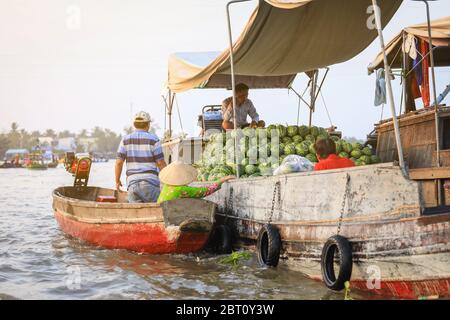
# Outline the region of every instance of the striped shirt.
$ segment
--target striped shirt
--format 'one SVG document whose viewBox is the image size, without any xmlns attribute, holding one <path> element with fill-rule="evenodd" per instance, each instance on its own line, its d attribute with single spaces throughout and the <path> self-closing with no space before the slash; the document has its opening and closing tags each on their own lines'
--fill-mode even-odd
<svg viewBox="0 0 450 320">
<path fill-rule="evenodd" d="M 158 187 L 160 186 L 158 175 L 159 175 L 159 169 L 156 164 L 157 161 L 164 160 L 164 157 L 159 139 L 155 134 L 141 130 L 136 130 L 136 131 L 124 137 L 119 146 L 117 158 L 126 161 L 126 174 L 128 187 L 140 181 L 147 181 L 151 184 Z"/>
</svg>

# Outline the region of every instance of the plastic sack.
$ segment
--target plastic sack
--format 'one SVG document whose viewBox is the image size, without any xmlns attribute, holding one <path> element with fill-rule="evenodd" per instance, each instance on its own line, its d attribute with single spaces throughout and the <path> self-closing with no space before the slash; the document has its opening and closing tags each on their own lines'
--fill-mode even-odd
<svg viewBox="0 0 450 320">
<path fill-rule="evenodd" d="M 290 155 L 285 158 L 280 166 L 274 171 L 274 175 L 280 175 L 293 173 L 300 172 L 308 172 L 313 171 L 314 167 L 313 163 L 307 159 L 307 158 L 296 155 Z"/>
</svg>

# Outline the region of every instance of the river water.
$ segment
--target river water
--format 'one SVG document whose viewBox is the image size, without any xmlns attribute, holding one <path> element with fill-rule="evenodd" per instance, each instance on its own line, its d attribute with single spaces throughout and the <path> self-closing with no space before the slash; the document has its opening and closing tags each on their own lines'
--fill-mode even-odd
<svg viewBox="0 0 450 320">
<path fill-rule="evenodd" d="M 237 268 L 221 263 L 222 257 L 207 255 L 203 253 L 192 255 L 164 255 L 160 256 L 142 255 L 120 250 L 106 250 L 94 247 L 62 234 L 53 216 L 51 192 L 56 187 L 73 184 L 73 178 L 60 167 L 43 171 L 32 171 L 24 169 L 14 169 L 0 170 L 0 299 L 266 299 L 343 299 L 345 294 L 331 292 L 325 288 L 323 284 L 306 278 L 300 273 L 290 270 L 282 262 L 277 269 L 260 268 L 254 256 Z M 94 164 L 89 184 L 111 188 L 113 184 L 113 162 L 100 164 Z M 363 299 L 371 297 L 352 292 L 353 299 Z"/>
</svg>

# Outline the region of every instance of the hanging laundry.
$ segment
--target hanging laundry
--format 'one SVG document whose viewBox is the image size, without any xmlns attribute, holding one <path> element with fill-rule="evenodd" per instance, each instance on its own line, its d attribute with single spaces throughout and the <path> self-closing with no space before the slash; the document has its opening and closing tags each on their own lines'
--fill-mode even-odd
<svg viewBox="0 0 450 320">
<path fill-rule="evenodd" d="M 421 61 L 422 57 L 421 55 L 417 55 L 413 62 L 413 67 L 416 77 L 415 77 L 417 81 L 417 85 L 420 86 L 422 85 L 422 72 Z M 420 41 L 417 41 L 416 44 L 416 48 L 420 53 Z"/>
<path fill-rule="evenodd" d="M 429 76 L 429 64 L 430 66 L 429 54 L 422 62 L 422 87 L 421 85 L 422 93 L 422 97 L 424 105 L 424 107 L 429 107 L 430 105 L 430 97 Z M 424 56 L 428 54 L 429 50 L 429 46 L 427 42 L 423 40 L 420 40 L 420 51 L 422 56 Z"/>
<path fill-rule="evenodd" d="M 379 106 L 383 104 L 386 104 L 386 87 L 385 74 L 384 69 L 378 69 L 376 75 L 376 80 L 375 101 L 375 106 Z"/>
<path fill-rule="evenodd" d="M 417 59 L 417 55 L 416 42 L 415 36 L 411 34 L 409 34 L 405 37 L 405 41 L 402 48 L 403 52 L 409 55 L 410 58 L 414 60 Z"/>
</svg>

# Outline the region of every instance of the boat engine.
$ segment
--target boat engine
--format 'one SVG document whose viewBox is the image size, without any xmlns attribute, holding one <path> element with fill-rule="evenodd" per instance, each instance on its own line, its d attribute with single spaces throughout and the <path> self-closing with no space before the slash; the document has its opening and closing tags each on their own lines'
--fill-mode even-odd
<svg viewBox="0 0 450 320">
<path fill-rule="evenodd" d="M 65 155 L 64 166 L 67 172 L 71 173 L 74 177 L 74 187 L 79 188 L 86 188 L 88 183 L 92 161 L 89 154 L 76 154 L 73 152 L 67 152 Z"/>
</svg>

